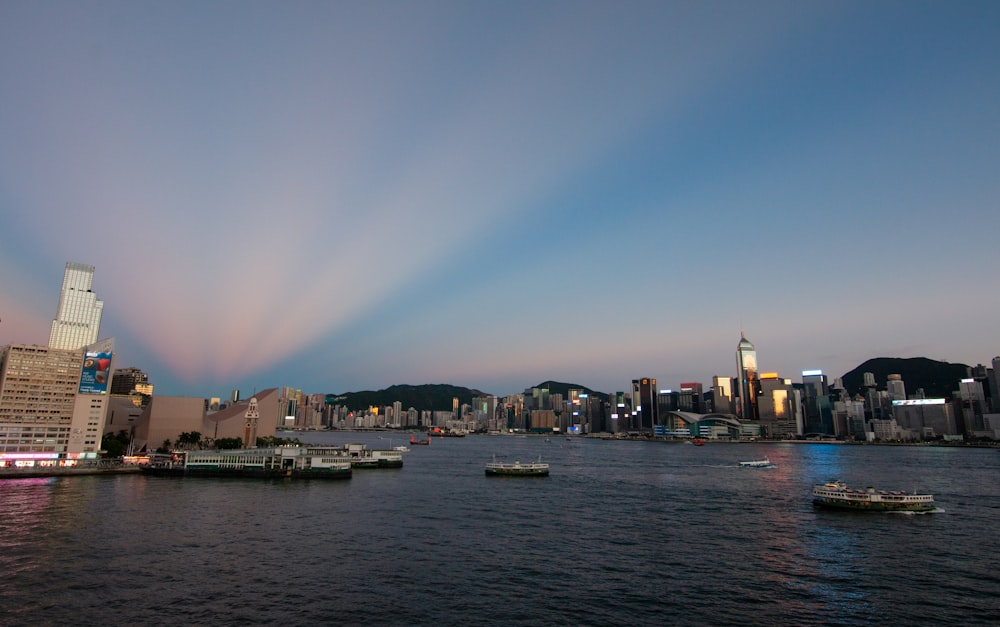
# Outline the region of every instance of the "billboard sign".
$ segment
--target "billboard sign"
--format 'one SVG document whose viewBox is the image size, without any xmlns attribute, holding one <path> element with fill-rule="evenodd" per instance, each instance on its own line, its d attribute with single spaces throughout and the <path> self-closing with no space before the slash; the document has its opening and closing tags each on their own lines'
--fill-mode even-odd
<svg viewBox="0 0 1000 627">
<path fill-rule="evenodd" d="M 87 351 L 85 355 L 78 393 L 87 394 L 107 394 L 110 376 L 110 371 L 112 360 L 112 352 L 95 352 Z"/>
</svg>

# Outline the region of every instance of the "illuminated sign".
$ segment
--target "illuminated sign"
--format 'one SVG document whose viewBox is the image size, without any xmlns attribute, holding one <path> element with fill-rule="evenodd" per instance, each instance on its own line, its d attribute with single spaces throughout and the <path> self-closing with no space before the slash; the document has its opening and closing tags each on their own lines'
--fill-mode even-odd
<svg viewBox="0 0 1000 627">
<path fill-rule="evenodd" d="M 969 378 L 965 379 L 961 379 L 960 382 L 963 383 L 974 383 L 975 381 L 975 379 Z"/>
<path fill-rule="evenodd" d="M 802 371 L 802 376 L 819 376 L 823 374 L 821 370 L 804 370 L 806 371 Z"/>
<path fill-rule="evenodd" d="M 777 372 L 770 372 L 768 373 L 762 373 L 760 376 L 761 379 L 775 379 L 779 378 Z"/>
<path fill-rule="evenodd" d="M 59 454 L 57 453 L 25 452 L 23 453 L 0 453 L 0 459 L 13 459 L 17 460 L 34 459 L 58 459 Z"/>
<path fill-rule="evenodd" d="M 899 400 L 892 400 L 892 406 L 910 406 L 933 405 L 942 405 L 946 404 L 946 400 L 942 398 L 938 398 L 934 399 L 921 399 Z"/>
<path fill-rule="evenodd" d="M 87 351 L 85 355 L 79 386 L 79 394 L 107 394 L 110 376 L 110 369 L 112 361 L 112 352 L 95 352 Z"/>
</svg>

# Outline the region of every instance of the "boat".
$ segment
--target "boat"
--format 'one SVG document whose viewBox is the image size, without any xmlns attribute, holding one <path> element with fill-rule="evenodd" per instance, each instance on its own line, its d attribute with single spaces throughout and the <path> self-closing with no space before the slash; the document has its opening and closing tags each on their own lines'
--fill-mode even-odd
<svg viewBox="0 0 1000 627">
<path fill-rule="evenodd" d="M 934 496 L 930 494 L 907 493 L 896 491 L 883 491 L 870 487 L 863 489 L 852 489 L 842 481 L 832 481 L 822 484 L 817 484 L 812 488 L 813 504 L 817 507 L 863 511 L 896 511 L 919 512 L 932 511 L 935 507 Z"/>
<path fill-rule="evenodd" d="M 739 461 L 739 466 L 747 468 L 767 468 L 777 466 L 772 462 L 771 462 L 767 456 L 762 458 L 753 460 Z"/>
<path fill-rule="evenodd" d="M 279 446 L 266 448 L 218 450 L 181 451 L 169 454 L 151 456 L 149 462 L 140 468 L 145 475 L 173 477 L 200 477 L 282 479 L 349 479 L 352 475 L 352 461 L 337 449 L 317 447 Z"/>
<path fill-rule="evenodd" d="M 323 447 L 332 454 L 341 456 L 349 460 L 353 468 L 400 468 L 404 465 L 402 451 L 396 450 L 370 449 L 364 444 L 347 444 L 340 448 L 334 447 Z"/>
<path fill-rule="evenodd" d="M 486 464 L 485 471 L 486 476 L 515 477 L 545 477 L 549 475 L 549 464 L 540 462 L 540 457 L 538 462 L 524 463 L 517 461 L 510 463 L 498 462 L 494 456 L 493 461 Z"/>
<path fill-rule="evenodd" d="M 408 447 L 404 445 L 393 446 L 393 450 L 401 452 L 408 452 L 410 451 L 409 447 Z"/>
<path fill-rule="evenodd" d="M 429 445 L 431 441 L 431 437 L 429 436 L 425 439 L 417 440 L 414 436 L 410 436 L 410 445 Z"/>
<path fill-rule="evenodd" d="M 705 442 L 704 441 L 704 440 L 700 438 L 696 438 L 691 442 L 696 446 L 703 446 Z"/>
</svg>

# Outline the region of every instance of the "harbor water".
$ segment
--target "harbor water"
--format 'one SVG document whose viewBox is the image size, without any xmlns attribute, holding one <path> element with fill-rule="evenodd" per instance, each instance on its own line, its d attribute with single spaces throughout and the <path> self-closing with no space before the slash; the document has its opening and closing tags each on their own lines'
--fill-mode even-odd
<svg viewBox="0 0 1000 627">
<path fill-rule="evenodd" d="M 170 478 L 127 475 L 0 480 L 0 624 L 353 625 L 989 625 L 1000 619 L 1000 452 L 994 449 L 813 444 L 671 444 L 558 437 L 478 436 L 433 439 L 429 446 L 412 446 L 401 469 L 356 470 L 349 481 L 312 481 Z M 810 487 L 834 478 L 854 486 L 934 493 L 938 509 L 928 514 L 838 512 L 813 509 Z M 296 435 L 304 442 L 336 444 L 364 442 L 374 449 L 406 444 L 404 436 L 370 433 L 321 432 Z M 489 478 L 483 468 L 495 455 L 499 461 L 549 462 L 551 475 L 543 478 Z M 773 468 L 740 468 L 738 462 L 768 456 Z"/>
</svg>

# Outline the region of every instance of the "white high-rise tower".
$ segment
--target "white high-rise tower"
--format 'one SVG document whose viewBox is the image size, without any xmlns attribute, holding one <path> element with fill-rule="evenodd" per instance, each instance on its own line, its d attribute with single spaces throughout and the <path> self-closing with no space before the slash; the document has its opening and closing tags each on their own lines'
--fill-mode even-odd
<svg viewBox="0 0 1000 627">
<path fill-rule="evenodd" d="M 66 265 L 56 318 L 52 322 L 49 343 L 50 348 L 74 350 L 83 348 L 97 341 L 103 308 L 104 304 L 91 289 L 94 272 L 94 266 L 69 261 Z"/>
</svg>

